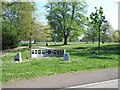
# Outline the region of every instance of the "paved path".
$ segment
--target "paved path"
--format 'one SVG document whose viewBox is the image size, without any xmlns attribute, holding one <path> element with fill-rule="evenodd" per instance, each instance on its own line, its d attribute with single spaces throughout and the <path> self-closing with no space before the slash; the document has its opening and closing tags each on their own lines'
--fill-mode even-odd
<svg viewBox="0 0 120 90">
<path fill-rule="evenodd" d="M 28 48 L 30 47 L 26 46 L 19 46 L 21 47 L 17 47 L 12 49 L 8 49 L 0 51 L 0 54 L 6 54 L 6 53 L 11 51 L 12 50 L 16 51 L 17 50 Z M 49 49 L 53 49 L 55 48 L 51 48 L 44 46 L 45 47 L 41 46 L 32 46 L 32 48 L 36 48 Z"/>
<path fill-rule="evenodd" d="M 86 71 L 71 73 L 67 73 L 58 75 L 54 75 L 50 76 L 42 77 L 37 78 L 28 80 L 23 80 L 10 83 L 7 83 L 2 86 L 4 88 L 63 88 L 70 87 L 74 86 L 87 84 L 99 82 L 104 81 L 116 79 L 118 78 L 118 70 L 117 68 L 113 68 L 111 69 L 107 69 L 92 71 Z"/>
<path fill-rule="evenodd" d="M 12 50 L 16 50 L 14 51 L 18 50 L 28 48 L 28 46 L 19 46 L 21 47 L 17 47 L 12 49 L 8 49 L 0 51 L 0 54 L 3 54 L 11 51 Z"/>
</svg>

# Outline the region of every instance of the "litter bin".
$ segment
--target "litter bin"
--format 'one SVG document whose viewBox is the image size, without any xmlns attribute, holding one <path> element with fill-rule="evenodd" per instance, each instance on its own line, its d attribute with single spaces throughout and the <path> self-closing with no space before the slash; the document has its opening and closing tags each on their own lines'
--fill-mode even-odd
<svg viewBox="0 0 120 90">
<path fill-rule="evenodd" d="M 71 58 L 70 57 L 69 53 L 64 53 L 64 60 L 67 61 Z"/>
</svg>

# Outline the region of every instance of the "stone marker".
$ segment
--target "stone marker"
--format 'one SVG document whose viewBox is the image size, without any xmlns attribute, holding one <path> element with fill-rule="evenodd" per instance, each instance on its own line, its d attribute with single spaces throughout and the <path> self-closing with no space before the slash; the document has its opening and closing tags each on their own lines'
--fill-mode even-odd
<svg viewBox="0 0 120 90">
<path fill-rule="evenodd" d="M 19 54 L 18 52 L 14 58 L 14 61 L 17 61 L 22 62 L 22 59 L 20 51 Z"/>
<path fill-rule="evenodd" d="M 64 60 L 67 61 L 70 59 L 69 53 L 64 53 Z"/>
</svg>

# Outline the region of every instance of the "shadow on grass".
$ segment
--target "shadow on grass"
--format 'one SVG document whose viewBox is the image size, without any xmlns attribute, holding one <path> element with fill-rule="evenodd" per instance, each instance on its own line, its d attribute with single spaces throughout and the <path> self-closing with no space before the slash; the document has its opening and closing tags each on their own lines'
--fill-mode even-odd
<svg viewBox="0 0 120 90">
<path fill-rule="evenodd" d="M 87 49 L 89 47 L 78 47 L 76 48 L 72 48 L 75 49 Z"/>
<path fill-rule="evenodd" d="M 71 55 L 83 56 L 87 56 L 89 54 L 87 53 L 83 52 L 85 53 L 75 53 Z"/>
<path fill-rule="evenodd" d="M 112 57 L 108 57 L 112 54 L 119 55 L 116 53 L 111 53 L 107 52 L 109 53 L 103 52 L 105 53 L 101 52 L 99 53 L 97 52 L 93 53 L 90 51 L 85 51 L 83 52 L 72 52 L 71 55 L 75 56 L 84 57 L 96 59 L 102 59 L 100 60 L 105 59 L 113 59 Z"/>
<path fill-rule="evenodd" d="M 82 57 L 92 58 L 101 59 L 101 60 L 104 59 L 113 59 L 111 56 L 110 58 L 111 54 L 119 55 L 120 53 L 119 48 L 120 50 L 120 45 L 116 44 L 112 45 L 108 45 L 102 46 L 101 45 L 100 52 L 98 52 L 98 47 L 94 47 L 90 48 L 86 47 L 81 47 L 73 48 L 72 52 L 71 50 L 70 53 L 72 55 Z"/>
<path fill-rule="evenodd" d="M 55 45 L 48 45 L 51 46 L 65 46 L 62 44 L 57 44 Z"/>
<path fill-rule="evenodd" d="M 108 45 L 102 46 L 101 45 L 100 50 L 120 50 L 120 45 L 119 44 L 116 44 L 112 45 Z M 98 50 L 100 48 L 97 47 L 95 47 L 90 50 Z"/>
<path fill-rule="evenodd" d="M 73 45 L 71 44 L 66 44 L 68 45 L 61 44 L 57 44 L 55 45 L 48 45 L 51 46 L 64 46 Z"/>
<path fill-rule="evenodd" d="M 95 55 L 97 56 L 90 56 L 87 58 L 91 58 L 102 59 L 112 59 L 114 58 L 103 56 L 99 56 Z"/>
</svg>

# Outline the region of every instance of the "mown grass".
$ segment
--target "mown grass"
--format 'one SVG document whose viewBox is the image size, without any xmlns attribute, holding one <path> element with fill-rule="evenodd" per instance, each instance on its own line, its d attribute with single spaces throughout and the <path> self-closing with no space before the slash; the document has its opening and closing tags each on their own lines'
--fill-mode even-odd
<svg viewBox="0 0 120 90">
<path fill-rule="evenodd" d="M 92 70 L 108 68 L 113 68 L 118 67 L 118 47 L 120 47 L 118 44 L 113 43 L 107 44 L 109 43 L 103 44 L 102 44 L 100 53 L 97 52 L 97 43 L 93 44 L 77 43 L 69 43 L 68 45 L 64 45 L 64 46 L 60 43 L 56 45 L 51 45 L 48 47 L 53 48 L 66 49 L 67 52 L 70 53 L 70 61 L 64 61 L 62 57 L 60 58 L 55 57 L 41 58 L 33 59 L 29 58 L 30 56 L 30 50 L 28 49 L 23 49 L 15 51 L 10 51 L 9 53 L 5 54 L 2 55 L 2 76 L 2 82 L 4 83 L 18 80 L 25 79 L 35 78 L 41 76 L 45 76 L 57 74 L 69 72 L 76 72 L 84 70 Z M 22 54 L 23 62 L 19 63 L 13 63 L 14 57 L 17 52 L 21 52 Z"/>
</svg>

